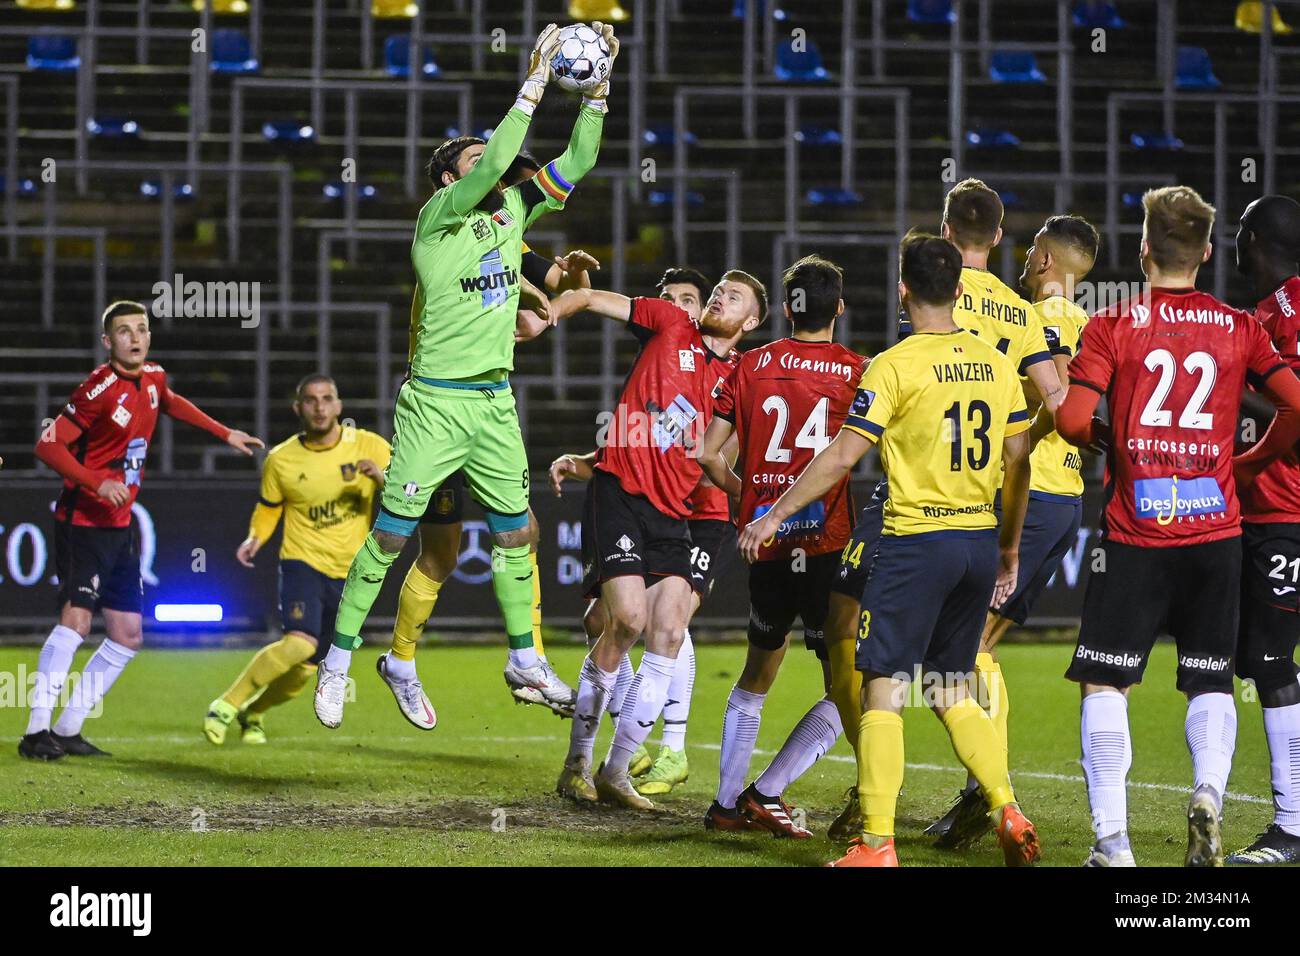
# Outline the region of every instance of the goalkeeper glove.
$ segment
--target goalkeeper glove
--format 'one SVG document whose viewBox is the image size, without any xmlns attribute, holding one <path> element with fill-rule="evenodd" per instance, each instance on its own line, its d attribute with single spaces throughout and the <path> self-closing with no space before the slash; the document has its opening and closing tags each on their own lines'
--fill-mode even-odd
<svg viewBox="0 0 1300 956">
<path fill-rule="evenodd" d="M 530 105 L 526 108 L 530 114 L 539 102 L 551 77 L 550 61 L 559 47 L 559 27 L 554 23 L 549 23 L 539 36 L 531 53 L 528 73 L 519 91 L 517 104 L 522 106 L 525 101 Z"/>
<path fill-rule="evenodd" d="M 613 26 L 599 21 L 593 21 L 591 27 L 603 36 L 609 49 L 609 68 L 602 80 L 584 97 L 584 104 L 598 109 L 603 113 L 607 113 L 608 109 L 606 103 L 614 61 L 618 55 L 620 44 L 618 39 L 615 35 Z"/>
</svg>

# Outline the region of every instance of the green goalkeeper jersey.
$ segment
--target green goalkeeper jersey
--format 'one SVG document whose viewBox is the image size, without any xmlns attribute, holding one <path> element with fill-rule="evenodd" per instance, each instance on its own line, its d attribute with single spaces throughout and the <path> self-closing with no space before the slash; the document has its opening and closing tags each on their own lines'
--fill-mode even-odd
<svg viewBox="0 0 1300 956">
<path fill-rule="evenodd" d="M 502 207 L 492 214 L 477 207 L 480 200 L 493 188 L 518 153 L 531 118 L 524 111 L 513 107 L 493 134 L 477 164 L 461 179 L 438 190 L 420 211 L 411 253 L 422 305 L 412 317 L 410 355 L 412 376 L 444 380 L 472 379 L 513 369 L 515 328 L 524 230 L 546 211 L 562 208 L 575 183 L 594 166 L 603 124 L 603 112 L 585 106 L 581 109 L 567 150 L 530 179 L 504 190 Z"/>
</svg>

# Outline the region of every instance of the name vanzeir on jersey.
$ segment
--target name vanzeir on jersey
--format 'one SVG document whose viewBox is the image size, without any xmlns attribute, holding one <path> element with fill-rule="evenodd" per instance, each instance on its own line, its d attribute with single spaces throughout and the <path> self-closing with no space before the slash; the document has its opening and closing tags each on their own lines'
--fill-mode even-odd
<svg viewBox="0 0 1300 956">
<path fill-rule="evenodd" d="M 1083 462 L 1082 454 L 1053 430 L 1036 445 L 1031 455 L 1031 475 L 1030 496 L 1050 500 L 1065 498 L 1073 499 L 1083 495 L 1084 485 L 1081 473 Z M 1052 355 L 1071 357 L 1077 353 L 1083 329 L 1089 319 L 1086 312 L 1064 296 L 1054 295 L 1035 303 L 1034 308 L 1041 320 Z"/>
<path fill-rule="evenodd" d="M 1089 387 L 1107 397 L 1113 437 L 1106 472 L 1107 501 L 1102 522 L 1105 536 L 1120 543 L 1143 547 L 1188 546 L 1240 535 L 1240 510 L 1231 463 L 1241 390 L 1247 381 L 1260 382 L 1284 365 L 1264 328 L 1247 312 L 1236 310 L 1197 290 L 1154 288 L 1148 298 L 1128 300 L 1095 315 L 1084 329 L 1081 349 L 1070 365 L 1071 386 Z"/>
<path fill-rule="evenodd" d="M 1029 426 L 1027 408 L 1017 372 L 1011 361 L 992 345 L 978 338 L 971 340 L 961 329 L 945 333 L 916 333 L 874 358 L 863 377 L 844 425 L 880 444 L 881 460 L 889 482 L 889 496 L 884 509 L 884 534 L 897 535 L 990 529 L 997 525 L 992 503 L 1001 479 L 1001 453 L 1004 437 L 1023 433 Z"/>
<path fill-rule="evenodd" d="M 1242 496 L 1243 520 L 1253 523 L 1300 523 L 1300 462 L 1290 455 L 1277 459 L 1264 469 L 1251 486 Z M 1257 305 L 1254 317 L 1264 328 L 1282 358 L 1296 374 L 1300 376 L 1300 277 L 1291 277 Z"/>
</svg>

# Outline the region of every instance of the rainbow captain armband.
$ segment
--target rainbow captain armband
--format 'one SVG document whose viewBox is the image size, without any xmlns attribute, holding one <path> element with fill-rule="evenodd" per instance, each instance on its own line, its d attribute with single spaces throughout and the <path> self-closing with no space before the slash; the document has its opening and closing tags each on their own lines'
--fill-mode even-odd
<svg viewBox="0 0 1300 956">
<path fill-rule="evenodd" d="M 534 180 L 547 196 L 560 204 L 564 204 L 575 185 L 568 182 L 559 172 L 554 161 L 545 165 L 535 176 Z"/>
</svg>

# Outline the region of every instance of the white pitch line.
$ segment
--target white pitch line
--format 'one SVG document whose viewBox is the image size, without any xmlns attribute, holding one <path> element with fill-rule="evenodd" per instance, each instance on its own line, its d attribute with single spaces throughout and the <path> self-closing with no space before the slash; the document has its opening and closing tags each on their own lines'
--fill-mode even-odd
<svg viewBox="0 0 1300 956">
<path fill-rule="evenodd" d="M 198 744 L 203 740 L 201 733 L 190 736 L 167 735 L 125 736 L 108 736 L 95 738 L 102 743 L 127 744 L 136 743 Z M 385 741 L 384 737 L 328 734 L 274 736 L 273 741 L 331 740 L 341 743 L 376 743 Z M 556 741 L 558 737 L 547 735 L 516 736 L 476 735 L 456 739 L 496 743 L 544 743 Z M 1025 770 L 1015 770 L 1012 776 L 1082 785 L 1085 781 L 1081 775 Z M 1190 788 L 1177 785 L 1129 780 L 1128 786 L 1141 789 L 1190 795 Z M 906 763 L 907 770 L 958 774 L 964 772 L 959 767 L 927 763 Z M 1245 803 L 1272 806 L 1271 799 L 1255 795 L 1228 791 L 1224 799 Z M 838 763 L 855 764 L 855 757 L 827 754 L 822 759 Z M 719 752 L 720 745 L 691 743 L 689 748 Z M 775 756 L 775 751 L 756 748 L 753 753 L 759 756 Z"/>
</svg>

